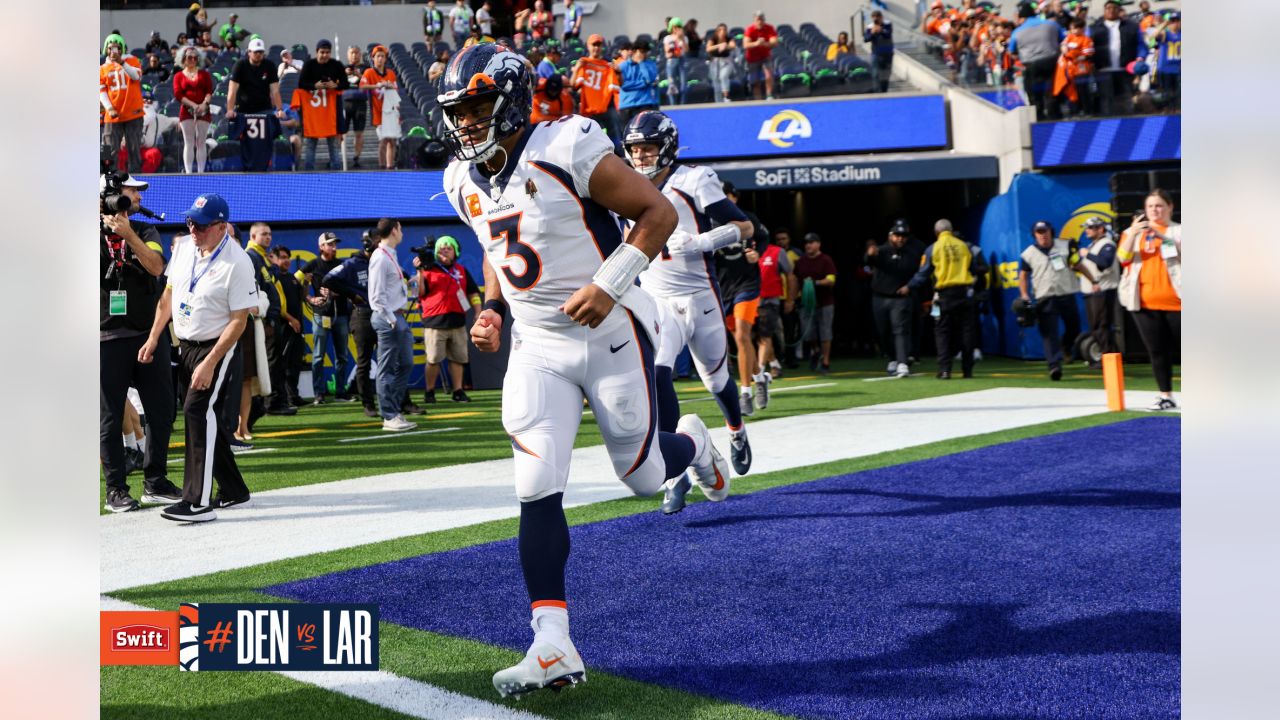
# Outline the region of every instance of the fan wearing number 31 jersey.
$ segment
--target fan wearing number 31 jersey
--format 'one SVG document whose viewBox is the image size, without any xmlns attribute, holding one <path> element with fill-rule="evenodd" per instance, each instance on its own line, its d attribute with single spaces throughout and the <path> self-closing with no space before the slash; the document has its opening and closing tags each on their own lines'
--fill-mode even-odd
<svg viewBox="0 0 1280 720">
<path fill-rule="evenodd" d="M 530 125 L 534 72 L 527 60 L 501 45 L 482 42 L 459 51 L 444 71 L 439 98 L 447 131 L 443 139 L 456 159 L 445 172 L 444 189 L 458 216 L 474 230 L 485 252 L 485 304 L 470 334 L 482 353 L 499 350 L 503 325 L 510 321 L 511 351 L 503 384 L 502 421 L 513 447 L 516 494 L 521 504 L 518 549 L 532 611 L 533 642 L 521 663 L 494 674 L 493 683 L 502 697 L 575 684 L 586 678 L 584 665 L 570 638 L 564 571 L 569 552 L 569 533 L 562 503 L 584 398 L 589 402 L 617 476 L 637 495 L 655 495 L 668 479 L 690 472 L 711 500 L 723 500 L 728 492 L 728 468 L 696 414 L 681 418 L 675 432 L 658 432 L 654 356 L 659 330 L 657 304 L 635 281 L 676 227 L 676 213 L 658 191 L 613 154 L 611 143 L 593 121 L 574 115 Z M 626 243 L 613 213 L 634 223 Z"/>
</svg>

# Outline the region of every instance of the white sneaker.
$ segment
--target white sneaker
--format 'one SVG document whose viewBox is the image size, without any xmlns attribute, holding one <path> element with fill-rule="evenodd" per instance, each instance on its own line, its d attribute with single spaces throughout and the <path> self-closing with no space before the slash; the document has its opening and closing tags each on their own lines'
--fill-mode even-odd
<svg viewBox="0 0 1280 720">
<path fill-rule="evenodd" d="M 769 388 L 773 378 L 769 372 L 764 371 L 754 377 L 755 392 L 756 404 L 758 409 L 764 409 L 768 407 L 769 401 Z"/>
<path fill-rule="evenodd" d="M 382 431 L 395 432 L 401 432 L 413 429 L 417 427 L 416 423 L 408 421 L 401 415 L 397 415 L 392 418 L 384 420 L 382 426 Z"/>
<path fill-rule="evenodd" d="M 899 363 L 896 361 L 889 361 L 887 368 L 887 374 L 894 374 L 898 367 Z"/>
<path fill-rule="evenodd" d="M 685 434 L 693 439 L 695 446 L 695 455 L 691 466 L 694 480 L 708 500 L 719 502 L 726 498 L 730 489 L 730 477 L 728 464 L 712 443 L 708 430 L 697 414 L 688 414 L 679 419 L 676 431 Z"/>
<path fill-rule="evenodd" d="M 562 688 L 586 681 L 585 668 L 580 655 L 566 636 L 561 644 L 568 647 L 564 650 L 552 643 L 535 641 L 519 664 L 496 672 L 491 681 L 502 698 L 513 696 L 518 698 L 530 692 L 545 688 L 558 692 Z"/>
<path fill-rule="evenodd" d="M 897 365 L 895 372 L 896 377 L 901 378 L 909 376 L 910 372 L 910 366 L 905 363 L 901 363 Z"/>
<path fill-rule="evenodd" d="M 978 362 L 983 360 L 983 356 L 981 350 L 975 348 L 973 352 L 973 358 L 974 362 Z"/>
<path fill-rule="evenodd" d="M 1147 411 L 1154 412 L 1159 412 L 1175 410 L 1179 407 L 1171 397 L 1158 396 L 1152 404 L 1146 408 Z"/>
</svg>

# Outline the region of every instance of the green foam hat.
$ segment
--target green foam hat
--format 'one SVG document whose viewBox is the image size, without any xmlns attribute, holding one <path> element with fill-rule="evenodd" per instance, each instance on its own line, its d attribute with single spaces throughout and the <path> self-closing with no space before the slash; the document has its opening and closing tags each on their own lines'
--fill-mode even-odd
<svg viewBox="0 0 1280 720">
<path fill-rule="evenodd" d="M 445 235 L 437 238 L 434 248 L 436 259 L 439 260 L 439 255 L 441 247 L 450 247 L 454 252 L 456 258 L 460 256 L 460 252 L 459 245 L 456 239 L 451 236 Z"/>
</svg>

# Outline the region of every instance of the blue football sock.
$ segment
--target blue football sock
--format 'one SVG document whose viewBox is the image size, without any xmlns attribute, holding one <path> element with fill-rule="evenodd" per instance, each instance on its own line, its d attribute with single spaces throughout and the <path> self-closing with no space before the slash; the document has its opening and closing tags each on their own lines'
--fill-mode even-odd
<svg viewBox="0 0 1280 720">
<path fill-rule="evenodd" d="M 677 477 L 683 473 L 693 461 L 695 452 L 695 446 L 692 438 L 685 435 L 672 432 L 659 432 L 658 441 L 665 463 L 666 479 Z"/>
<path fill-rule="evenodd" d="M 522 570 L 531 602 L 546 600 L 565 601 L 565 568 L 570 549 L 570 537 L 567 523 L 562 506 L 563 493 L 556 493 L 538 500 L 521 503 L 518 545 Z"/>
<path fill-rule="evenodd" d="M 731 377 L 723 389 L 716 394 L 716 399 L 731 429 L 740 429 L 743 424 L 737 384 Z"/>
<path fill-rule="evenodd" d="M 658 428 L 661 432 L 668 433 L 675 432 L 680 415 L 679 403 L 673 382 L 673 369 L 659 365 L 655 368 L 658 412 Z"/>
</svg>

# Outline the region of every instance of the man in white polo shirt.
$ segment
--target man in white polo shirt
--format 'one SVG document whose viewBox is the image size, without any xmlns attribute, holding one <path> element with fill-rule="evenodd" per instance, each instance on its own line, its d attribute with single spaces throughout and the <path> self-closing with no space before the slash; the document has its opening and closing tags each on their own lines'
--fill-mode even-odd
<svg viewBox="0 0 1280 720">
<path fill-rule="evenodd" d="M 185 428 L 185 454 L 183 500 L 164 509 L 163 518 L 181 522 L 202 522 L 216 519 L 215 508 L 244 504 L 251 495 L 237 467 L 229 442 L 232 429 L 218 422 L 226 402 L 237 402 L 240 394 L 226 382 L 228 364 L 239 359 L 235 356 L 237 343 L 246 326 L 249 308 L 259 305 L 252 263 L 242 248 L 228 237 L 229 207 L 216 193 L 198 196 L 185 215 L 191 236 L 178 242 L 165 274 L 169 280 L 158 305 L 150 336 L 139 352 L 139 362 L 150 363 L 164 329 L 171 320 L 180 343 L 180 375 L 187 389 L 184 406 Z M 211 495 L 215 478 L 219 486 L 219 496 Z"/>
</svg>

